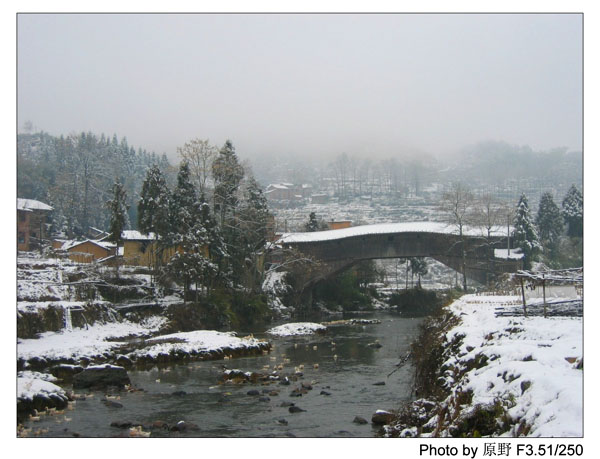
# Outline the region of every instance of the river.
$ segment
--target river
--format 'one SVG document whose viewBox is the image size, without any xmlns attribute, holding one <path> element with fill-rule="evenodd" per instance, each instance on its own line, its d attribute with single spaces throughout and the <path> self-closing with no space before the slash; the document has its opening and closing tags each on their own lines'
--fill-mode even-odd
<svg viewBox="0 0 600 459">
<path fill-rule="evenodd" d="M 108 406 L 101 401 L 105 394 L 97 391 L 88 393 L 85 400 L 77 400 L 73 409 L 55 416 L 42 416 L 39 422 L 26 422 L 35 430 L 42 429 L 40 436 L 55 437 L 112 437 L 127 434 L 128 430 L 111 426 L 112 421 L 126 421 L 148 425 L 160 420 L 172 427 L 179 421 L 196 424 L 200 429 L 181 432 L 153 429 L 152 436 L 233 437 L 372 437 L 378 429 L 369 422 L 376 409 L 397 409 L 400 403 L 411 399 L 412 369 L 409 362 L 389 376 L 416 336 L 421 319 L 405 318 L 391 312 L 378 312 L 366 315 L 361 314 L 359 318 L 377 318 L 380 324 L 338 326 L 330 328 L 327 333 L 300 337 L 269 338 L 275 346 L 270 354 L 229 360 L 198 362 L 145 371 L 129 371 L 132 384 L 144 391 L 115 393 L 110 399 L 123 407 Z M 303 377 L 287 386 L 276 383 L 267 386 L 256 384 L 218 384 L 224 367 L 265 373 L 266 366 L 284 364 L 284 373 L 302 365 Z M 289 393 L 303 382 L 313 387 L 300 397 L 292 397 Z M 246 394 L 253 389 L 280 392 L 272 395 L 264 394 L 268 399 Z M 291 402 L 305 411 L 291 414 L 281 402 Z M 368 424 L 353 423 L 356 415 L 369 420 Z M 381 344 L 380 348 L 368 345 L 376 340 Z M 264 337 L 264 333 L 253 333 L 257 337 Z"/>
</svg>

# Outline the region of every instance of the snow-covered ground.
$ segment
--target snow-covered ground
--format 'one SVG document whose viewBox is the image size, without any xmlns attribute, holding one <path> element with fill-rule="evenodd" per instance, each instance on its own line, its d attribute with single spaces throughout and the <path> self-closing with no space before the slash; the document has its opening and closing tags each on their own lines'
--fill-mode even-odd
<svg viewBox="0 0 600 459">
<path fill-rule="evenodd" d="M 498 398 L 506 400 L 514 397 L 514 405 L 507 411 L 511 417 L 524 420 L 532 427 L 528 436 L 581 436 L 583 432 L 583 371 L 576 368 L 582 358 L 582 338 L 583 326 L 581 317 L 517 317 L 495 317 L 494 308 L 507 302 L 514 301 L 515 297 L 481 296 L 468 295 L 450 305 L 450 311 L 462 318 L 461 324 L 454 328 L 446 337 L 450 342 L 455 335 L 464 334 L 458 363 L 453 356 L 447 363 L 456 365 L 474 358 L 479 353 L 489 358 L 486 366 L 468 372 L 462 380 L 463 389 L 473 390 L 473 403 L 492 403 Z"/>
<path fill-rule="evenodd" d="M 128 336 L 148 336 L 159 329 L 167 319 L 154 317 L 150 320 L 139 324 L 127 321 L 93 325 L 87 328 L 76 328 L 71 331 L 49 332 L 42 333 L 38 339 L 18 339 L 17 344 L 18 357 L 26 361 L 34 357 L 39 357 L 51 360 L 66 359 L 79 359 L 83 357 L 92 358 L 126 343 L 119 341 L 108 341 L 111 339 Z"/>
<path fill-rule="evenodd" d="M 470 406 L 501 403 L 514 423 L 525 421 L 530 428 L 526 435 L 536 437 L 577 437 L 583 434 L 583 379 L 582 362 L 582 317 L 496 317 L 495 308 L 513 307 L 519 303 L 519 298 L 511 296 L 485 296 L 467 295 L 449 305 L 449 309 L 461 322 L 446 334 L 446 341 L 450 344 L 456 337 L 463 337 L 458 350 L 445 354 L 445 366 L 449 369 L 444 373 L 445 384 L 451 391 L 451 395 L 442 403 L 451 408 L 455 394 L 472 390 L 473 396 Z M 472 368 L 472 363 L 478 356 L 487 356 L 486 364 L 477 368 Z M 437 434 L 441 436 L 450 434 L 447 425 L 441 427 Z M 429 420 L 429 425 L 435 425 L 438 421 L 437 414 Z M 506 436 L 515 436 L 514 430 L 502 434 Z"/>
</svg>

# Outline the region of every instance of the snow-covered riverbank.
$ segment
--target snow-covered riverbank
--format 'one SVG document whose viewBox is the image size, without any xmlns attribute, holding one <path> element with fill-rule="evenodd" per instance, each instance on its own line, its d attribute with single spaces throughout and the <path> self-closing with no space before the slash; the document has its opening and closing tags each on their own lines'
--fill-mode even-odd
<svg viewBox="0 0 600 459">
<path fill-rule="evenodd" d="M 448 311 L 460 321 L 441 336 L 444 349 L 439 375 L 441 384 L 448 393 L 446 398 L 436 403 L 420 400 L 411 406 L 413 419 L 418 419 L 418 426 L 411 426 L 400 421 L 395 426 L 386 428 L 389 434 L 404 436 L 453 436 L 470 427 L 472 432 L 482 412 L 488 422 L 486 426 L 489 432 L 477 431 L 483 435 L 549 437 L 553 436 L 576 437 L 583 434 L 583 386 L 582 317 L 496 316 L 497 310 L 515 307 L 519 302 L 519 298 L 510 296 L 484 296 L 466 295 L 449 306 Z"/>
</svg>

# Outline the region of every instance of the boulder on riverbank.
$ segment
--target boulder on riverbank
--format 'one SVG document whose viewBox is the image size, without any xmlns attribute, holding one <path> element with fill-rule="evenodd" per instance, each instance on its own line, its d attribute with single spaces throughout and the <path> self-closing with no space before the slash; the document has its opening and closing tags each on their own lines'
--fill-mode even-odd
<svg viewBox="0 0 600 459">
<path fill-rule="evenodd" d="M 377 410 L 372 416 L 371 423 L 381 425 L 388 424 L 393 420 L 394 416 L 394 414 L 388 411 L 384 410 Z"/>
<path fill-rule="evenodd" d="M 53 383 L 57 379 L 51 375 L 28 371 L 24 371 L 18 373 L 17 382 L 17 418 L 19 422 L 23 421 L 30 415 L 48 409 L 62 409 L 67 407 L 69 401 L 69 397 L 62 388 Z"/>
<path fill-rule="evenodd" d="M 105 364 L 107 365 L 103 365 L 89 366 L 81 372 L 73 376 L 73 388 L 77 389 L 84 388 L 113 386 L 122 388 L 126 385 L 132 384 L 126 370 L 122 367 Z"/>
</svg>

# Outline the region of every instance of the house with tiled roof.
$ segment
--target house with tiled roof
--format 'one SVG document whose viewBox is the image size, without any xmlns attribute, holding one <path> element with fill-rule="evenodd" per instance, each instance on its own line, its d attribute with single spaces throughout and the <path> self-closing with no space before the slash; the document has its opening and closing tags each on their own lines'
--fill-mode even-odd
<svg viewBox="0 0 600 459">
<path fill-rule="evenodd" d="M 39 245 L 40 242 L 47 239 L 48 215 L 54 208 L 40 201 L 29 199 L 17 198 L 17 249 L 20 251 L 28 251 Z"/>
</svg>

